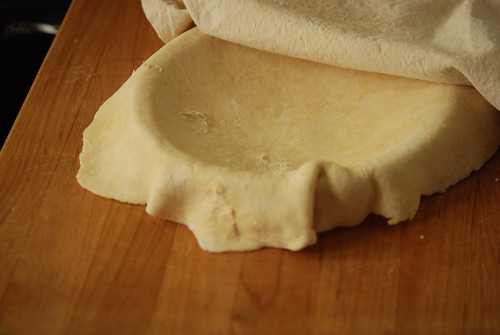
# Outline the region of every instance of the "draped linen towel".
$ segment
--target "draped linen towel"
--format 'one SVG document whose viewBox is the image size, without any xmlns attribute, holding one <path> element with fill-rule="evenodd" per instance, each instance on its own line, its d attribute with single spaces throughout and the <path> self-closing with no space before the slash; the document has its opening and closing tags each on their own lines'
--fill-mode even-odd
<svg viewBox="0 0 500 335">
<path fill-rule="evenodd" d="M 341 67 L 388 74 L 445 83 L 474 86 L 496 109 L 500 109 L 500 0 L 422 0 L 407 1 L 395 0 L 166 0 L 142 0 L 143 9 L 148 19 L 161 39 L 166 42 L 196 24 L 204 33 L 235 43 L 271 52 Z"/>
</svg>

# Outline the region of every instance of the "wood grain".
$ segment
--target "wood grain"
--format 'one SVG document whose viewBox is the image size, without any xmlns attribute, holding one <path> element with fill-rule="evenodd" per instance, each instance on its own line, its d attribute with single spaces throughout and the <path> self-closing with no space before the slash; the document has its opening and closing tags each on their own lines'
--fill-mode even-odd
<svg viewBox="0 0 500 335">
<path fill-rule="evenodd" d="M 481 170 L 445 193 L 423 199 L 419 212 L 412 222 L 389 227 L 382 218 L 372 216 L 356 228 L 342 228 L 320 235 L 318 244 L 300 252 L 271 249 L 245 253 L 210 254 L 202 251 L 187 227 L 148 216 L 142 206 L 129 205 L 98 197 L 82 189 L 75 180 L 83 130 L 91 121 L 97 109 L 130 76 L 131 72 L 162 45 L 142 13 L 139 0 L 74 0 L 60 31 L 45 60 L 0 155 L 0 334 L 333 334 L 500 334 L 500 324 L 500 160 L 498 154 Z"/>
</svg>

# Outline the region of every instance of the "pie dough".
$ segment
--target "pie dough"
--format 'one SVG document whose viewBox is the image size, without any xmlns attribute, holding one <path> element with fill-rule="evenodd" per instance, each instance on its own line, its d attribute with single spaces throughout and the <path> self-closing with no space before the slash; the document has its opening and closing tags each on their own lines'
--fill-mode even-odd
<svg viewBox="0 0 500 335">
<path fill-rule="evenodd" d="M 137 69 L 118 91 L 99 109 L 92 124 L 85 130 L 77 180 L 82 186 L 101 196 L 136 204 L 146 204 L 146 211 L 152 215 L 186 224 L 194 234 L 203 249 L 215 252 L 275 247 L 297 250 L 315 243 L 319 232 L 342 226 L 351 226 L 361 223 L 370 212 L 382 215 L 392 224 L 412 218 L 416 213 L 421 195 L 428 195 L 442 191 L 481 167 L 496 151 L 500 142 L 500 114 L 472 87 L 436 83 L 335 67 L 270 53 L 227 42 L 204 34 L 195 27 L 169 42 Z"/>
</svg>

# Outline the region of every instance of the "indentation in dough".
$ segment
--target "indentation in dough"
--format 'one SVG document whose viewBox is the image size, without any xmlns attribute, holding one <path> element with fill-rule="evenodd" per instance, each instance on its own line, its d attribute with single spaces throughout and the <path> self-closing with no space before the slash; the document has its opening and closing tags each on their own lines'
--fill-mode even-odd
<svg viewBox="0 0 500 335">
<path fill-rule="evenodd" d="M 196 130 L 195 133 L 207 133 L 209 129 L 209 125 L 208 118 L 204 113 L 196 111 L 187 111 L 182 113 L 182 117 L 187 120 L 191 122 L 197 123 L 199 125 L 199 129 Z"/>
<path fill-rule="evenodd" d="M 226 230 L 227 234 L 232 235 L 233 238 L 237 238 L 240 233 L 236 219 L 236 211 L 227 199 L 226 200 L 225 191 L 226 191 L 222 183 L 218 182 L 213 182 L 210 188 L 213 197 L 212 200 L 212 215 L 216 222 L 222 223 L 224 226 L 228 227 Z"/>
</svg>

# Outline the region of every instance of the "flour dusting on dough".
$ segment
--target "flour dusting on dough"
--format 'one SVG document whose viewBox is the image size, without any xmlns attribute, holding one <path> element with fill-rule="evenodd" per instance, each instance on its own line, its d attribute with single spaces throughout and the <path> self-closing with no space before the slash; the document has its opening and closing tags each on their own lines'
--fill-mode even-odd
<svg viewBox="0 0 500 335">
<path fill-rule="evenodd" d="M 159 73 L 163 72 L 163 68 L 162 67 L 155 64 L 151 63 L 144 61 L 146 62 L 143 62 L 144 67 L 145 67 L 150 70 L 155 71 Z"/>
<path fill-rule="evenodd" d="M 286 162 L 282 161 L 278 161 L 274 156 L 262 153 L 257 156 L 257 160 L 262 168 L 266 171 L 268 172 L 272 172 L 283 173 L 286 171 L 290 170 L 290 168 Z"/>
</svg>

